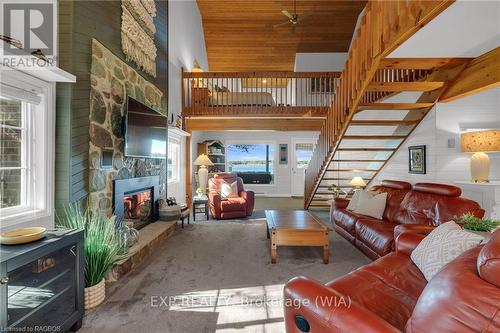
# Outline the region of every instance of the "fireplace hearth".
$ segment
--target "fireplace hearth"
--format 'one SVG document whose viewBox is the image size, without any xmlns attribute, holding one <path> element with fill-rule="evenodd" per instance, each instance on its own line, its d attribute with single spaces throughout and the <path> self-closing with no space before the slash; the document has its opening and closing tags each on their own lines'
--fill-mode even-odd
<svg viewBox="0 0 500 333">
<path fill-rule="evenodd" d="M 159 178 L 159 176 L 148 176 L 135 178 L 114 180 L 113 185 L 113 209 L 118 220 L 123 220 L 128 225 L 136 229 L 140 229 L 146 225 L 155 221 L 158 219 Z"/>
</svg>

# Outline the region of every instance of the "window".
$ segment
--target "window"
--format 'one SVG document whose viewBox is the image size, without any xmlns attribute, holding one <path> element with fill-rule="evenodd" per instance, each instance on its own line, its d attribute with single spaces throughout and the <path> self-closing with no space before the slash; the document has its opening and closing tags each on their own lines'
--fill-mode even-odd
<svg viewBox="0 0 500 333">
<path fill-rule="evenodd" d="M 167 180 L 169 183 L 180 182 L 180 167 L 181 157 L 180 159 L 181 147 L 180 142 L 178 138 L 169 135 L 168 143 L 168 147 L 167 170 Z"/>
<path fill-rule="evenodd" d="M 230 144 L 227 148 L 228 171 L 236 173 L 242 178 L 245 184 L 272 184 L 274 180 L 274 160 L 275 150 L 274 145 L 268 144 Z"/>
<path fill-rule="evenodd" d="M 312 143 L 297 143 L 295 146 L 296 151 L 295 156 L 296 156 L 296 160 L 297 168 L 302 169 L 307 169 L 309 163 L 312 157 L 314 146 Z"/>
<path fill-rule="evenodd" d="M 5 97 L 0 95 L 0 200 L 0 209 L 4 210 L 6 208 L 27 206 L 29 202 L 27 199 L 30 170 L 27 166 L 28 158 L 27 148 L 29 131 L 27 127 L 29 123 L 31 108 L 29 104 L 16 99 Z"/>
<path fill-rule="evenodd" d="M 53 225 L 53 161 L 54 135 L 53 128 L 55 112 L 54 107 L 54 84 L 45 82 L 15 70 L 2 72 L 0 86 L 0 223 L 2 227 L 14 225 L 36 220 L 38 225 Z"/>
</svg>

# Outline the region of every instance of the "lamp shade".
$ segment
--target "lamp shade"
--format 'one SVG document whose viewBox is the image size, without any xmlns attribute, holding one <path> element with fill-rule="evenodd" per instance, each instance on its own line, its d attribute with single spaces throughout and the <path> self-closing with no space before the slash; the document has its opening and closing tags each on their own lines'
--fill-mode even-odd
<svg viewBox="0 0 500 333">
<path fill-rule="evenodd" d="M 366 184 L 361 176 L 355 176 L 350 182 L 350 184 L 356 187 L 365 187 L 366 185 Z"/>
<path fill-rule="evenodd" d="M 196 159 L 193 164 L 199 166 L 212 166 L 214 165 L 211 160 L 210 160 L 206 154 L 200 154 Z"/>
<path fill-rule="evenodd" d="M 203 72 L 203 70 L 197 61 L 198 60 L 194 60 L 193 69 L 192 67 L 192 72 Z"/>
<path fill-rule="evenodd" d="M 500 151 L 500 130 L 487 130 L 485 131 L 480 131 L 468 132 L 461 134 L 461 150 L 464 152 L 493 152 Z"/>
</svg>

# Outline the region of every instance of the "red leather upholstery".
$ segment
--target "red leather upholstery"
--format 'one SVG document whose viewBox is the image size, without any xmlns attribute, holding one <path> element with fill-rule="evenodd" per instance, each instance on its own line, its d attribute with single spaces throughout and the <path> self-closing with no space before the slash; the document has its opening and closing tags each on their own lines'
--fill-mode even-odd
<svg viewBox="0 0 500 333">
<path fill-rule="evenodd" d="M 331 210 L 331 220 L 336 231 L 345 238 L 354 244 L 370 258 L 376 259 L 389 253 L 394 249 L 394 238 L 404 231 L 416 231 L 423 234 L 427 234 L 435 227 L 465 213 L 470 212 L 479 217 L 483 216 L 484 212 L 476 202 L 460 197 L 461 192 L 460 188 L 451 185 L 428 183 L 418 183 L 411 189 L 411 183 L 389 180 L 383 180 L 381 185 L 372 186 L 371 191 L 384 192 L 388 193 L 383 219 L 379 220 L 352 212 L 346 209 L 347 205 L 344 201 L 336 201 Z"/>
<path fill-rule="evenodd" d="M 410 253 L 425 236 L 414 233 L 403 233 L 396 240 L 396 251 L 325 285 L 303 277 L 293 279 L 284 287 L 284 302 L 286 333 L 300 333 L 294 322 L 296 316 L 302 316 L 309 324 L 312 332 L 330 333 L 337 332 L 395 332 L 418 333 L 438 332 L 442 333 L 469 332 L 500 332 L 500 245 L 500 230 L 497 230 L 484 247 L 478 246 L 464 253 L 448 264 L 428 282 L 411 260 Z M 481 272 L 485 268 L 489 274 L 486 281 Z M 338 301 L 343 299 L 349 299 L 348 305 Z M 290 304 L 308 305 L 294 307 Z M 494 279 L 494 283 L 489 282 L 490 277 Z M 488 263 L 486 268 L 484 262 Z"/>
<path fill-rule="evenodd" d="M 228 219 L 239 218 L 252 215 L 254 207 L 254 192 L 244 190 L 242 179 L 231 173 L 219 173 L 209 180 L 209 205 L 213 217 L 217 219 Z M 230 184 L 236 181 L 237 182 L 239 198 L 228 198 L 223 201 L 220 195 L 221 186 L 224 182 Z"/>
</svg>

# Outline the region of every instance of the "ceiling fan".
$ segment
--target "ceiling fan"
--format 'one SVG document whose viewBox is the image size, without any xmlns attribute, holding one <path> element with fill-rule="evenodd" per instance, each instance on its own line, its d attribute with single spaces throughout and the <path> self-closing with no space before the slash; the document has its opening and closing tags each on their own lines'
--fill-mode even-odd
<svg viewBox="0 0 500 333">
<path fill-rule="evenodd" d="M 288 18 L 288 20 L 282 23 L 277 24 L 273 26 L 275 28 L 287 25 L 292 25 L 292 30 L 294 31 L 297 24 L 312 14 L 312 12 L 306 12 L 302 14 L 301 15 L 297 14 L 296 5 L 296 0 L 294 0 L 294 7 L 293 14 L 286 10 L 282 10 L 281 13 Z"/>
</svg>

